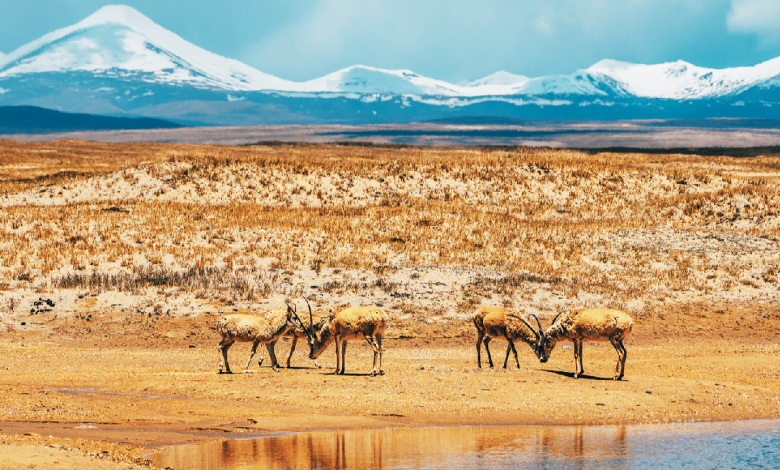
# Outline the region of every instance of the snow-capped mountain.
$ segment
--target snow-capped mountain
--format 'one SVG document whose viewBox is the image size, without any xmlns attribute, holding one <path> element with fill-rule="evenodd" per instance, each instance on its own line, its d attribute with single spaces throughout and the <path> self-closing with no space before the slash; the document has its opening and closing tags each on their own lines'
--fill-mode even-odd
<svg viewBox="0 0 780 470">
<path fill-rule="evenodd" d="M 536 79 L 500 72 L 462 86 L 426 77 L 409 70 L 389 70 L 360 65 L 349 67 L 316 79 L 303 82 L 288 81 L 262 72 L 238 61 L 210 53 L 163 28 L 133 8 L 121 5 L 105 6 L 77 24 L 50 33 L 0 58 L 0 78 L 45 73 L 88 72 L 96 76 L 128 79 L 137 78 L 148 82 L 240 92 L 268 90 L 299 93 L 325 93 L 380 94 L 457 97 L 493 96 L 544 93 L 561 94 L 572 93 L 587 94 L 598 88 L 587 84 L 598 80 L 592 77 L 583 79 L 582 72 L 570 76 L 546 77 Z"/>
<path fill-rule="evenodd" d="M 409 70 L 387 70 L 361 65 L 357 65 L 340 70 L 317 79 L 298 84 L 295 90 L 289 91 L 308 92 L 339 92 L 365 94 L 401 94 L 424 95 L 461 96 L 460 87 L 443 81 L 432 79 L 416 74 Z"/>
<path fill-rule="evenodd" d="M 613 79 L 629 93 L 639 97 L 681 100 L 717 97 L 735 93 L 780 75 L 780 58 L 776 58 L 752 67 L 744 67 L 721 69 L 712 69 L 699 67 L 683 61 L 653 65 L 634 64 L 610 60 L 603 60 L 587 69 L 590 74 L 607 76 Z"/>
<path fill-rule="evenodd" d="M 457 85 L 419 75 L 410 70 L 389 70 L 359 65 L 346 68 L 320 78 L 298 84 L 295 91 L 304 92 L 339 92 L 369 94 L 386 94 L 453 97 L 466 97 L 512 95 L 521 91 L 529 78 L 504 72 L 499 72 L 463 85 Z"/>
<path fill-rule="evenodd" d="M 500 71 L 482 78 L 466 83 L 465 85 L 470 87 L 493 86 L 517 86 L 530 80 L 530 78 L 522 75 L 513 74 L 505 71 Z"/>
<path fill-rule="evenodd" d="M 79 23 L 48 34 L 8 54 L 0 54 L 0 105 L 31 105 L 66 111 L 98 114 L 160 117 L 186 123 L 247 124 L 327 122 L 352 123 L 379 122 L 405 122 L 462 115 L 537 118 L 596 118 L 600 119 L 652 117 L 777 117 L 774 110 L 780 108 L 780 57 L 749 68 L 709 69 L 682 62 L 647 65 L 605 60 L 575 73 L 531 78 L 502 71 L 474 81 L 456 84 L 423 76 L 408 70 L 390 70 L 362 65 L 349 67 L 310 81 L 296 82 L 270 75 L 238 61 L 210 53 L 158 25 L 135 9 L 121 5 L 105 6 Z"/>
<path fill-rule="evenodd" d="M 225 58 L 209 52 L 190 43 L 173 33 L 161 27 L 133 8 L 121 5 L 105 6 L 77 24 L 47 34 L 0 59 L 0 78 L 36 73 L 84 71 L 99 75 L 123 77 L 129 75 L 146 75 L 148 79 L 161 83 L 240 90 L 275 89 L 290 89 L 293 83 L 261 72 L 236 60 Z"/>
</svg>

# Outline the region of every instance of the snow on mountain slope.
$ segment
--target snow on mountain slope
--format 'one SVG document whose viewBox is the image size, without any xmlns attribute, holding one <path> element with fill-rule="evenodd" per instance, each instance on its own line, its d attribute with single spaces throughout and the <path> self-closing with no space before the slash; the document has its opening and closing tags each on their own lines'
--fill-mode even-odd
<svg viewBox="0 0 780 470">
<path fill-rule="evenodd" d="M 0 54 L 0 94 L 8 94 L 14 80 L 36 73 L 60 73 L 87 72 L 90 88 L 93 76 L 105 79 L 139 80 L 148 83 L 176 85 L 229 92 L 274 91 L 307 94 L 336 93 L 359 98 L 364 95 L 408 95 L 431 98 L 448 107 L 473 102 L 466 98 L 491 97 L 518 97 L 522 100 L 541 95 L 543 99 L 566 100 L 573 96 L 586 98 L 621 97 L 657 98 L 683 100 L 703 99 L 737 94 L 751 87 L 780 87 L 780 57 L 752 67 L 713 69 L 698 67 L 682 61 L 651 65 L 604 60 L 587 69 L 566 75 L 555 75 L 531 78 L 502 71 L 474 81 L 458 85 L 420 75 L 408 70 L 389 70 L 360 65 L 349 67 L 319 78 L 303 82 L 288 81 L 262 72 L 241 62 L 211 53 L 190 43 L 158 25 L 135 9 L 120 5 L 105 6 L 77 24 L 52 32 L 8 54 Z"/>
<path fill-rule="evenodd" d="M 780 57 L 751 67 L 744 67 L 720 69 L 714 69 L 699 67 L 683 61 L 651 65 L 634 64 L 605 59 L 587 69 L 589 73 L 606 75 L 618 82 L 631 94 L 641 97 L 674 99 L 678 100 L 707 98 L 722 96 L 738 92 L 772 78 L 780 74 Z"/>
<path fill-rule="evenodd" d="M 343 92 L 365 94 L 403 94 L 426 95 L 461 96 L 460 87 L 446 82 L 425 77 L 408 70 L 386 70 L 361 65 L 357 65 L 340 70 L 320 78 L 298 84 L 297 91 L 306 92 Z"/>
<path fill-rule="evenodd" d="M 595 75 L 582 71 L 569 75 L 559 75 L 532 79 L 523 76 L 500 72 L 464 85 L 458 85 L 422 76 L 408 70 L 388 70 L 360 65 L 346 68 L 320 78 L 298 84 L 297 92 L 335 92 L 365 94 L 396 94 L 426 96 L 457 97 L 465 98 L 487 96 L 526 95 L 550 94 L 561 95 L 571 94 L 604 96 L 611 92 L 624 93 L 611 78 Z"/>
<path fill-rule="evenodd" d="M 536 78 L 528 80 L 517 93 L 525 95 L 541 95 L 545 94 L 562 95 L 574 95 L 601 96 L 616 95 L 621 96 L 626 95 L 625 91 L 612 79 L 608 77 L 593 74 L 586 71 L 578 71 L 573 74 L 565 75 L 554 75 Z"/>
<path fill-rule="evenodd" d="M 288 89 L 294 88 L 294 83 L 261 72 L 238 61 L 222 57 L 195 46 L 173 33 L 159 26 L 142 14 L 130 7 L 119 5 L 110 5 L 102 8 L 77 24 L 52 32 L 22 47 L 0 59 L 0 77 L 16 76 L 27 73 L 44 72 L 88 71 L 97 74 L 111 74 L 121 76 L 132 74 L 149 74 L 148 81 L 209 87 L 223 88 L 231 90 Z"/>
<path fill-rule="evenodd" d="M 499 95 L 509 95 L 517 93 L 530 79 L 529 77 L 518 75 L 503 71 L 500 71 L 482 78 L 466 83 L 464 87 L 474 96 Z"/>
</svg>

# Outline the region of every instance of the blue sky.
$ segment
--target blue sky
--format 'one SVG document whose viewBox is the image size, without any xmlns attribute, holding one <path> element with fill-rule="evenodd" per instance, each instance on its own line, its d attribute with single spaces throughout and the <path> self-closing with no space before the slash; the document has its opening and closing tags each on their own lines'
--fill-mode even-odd
<svg viewBox="0 0 780 470">
<path fill-rule="evenodd" d="M 720 67 L 751 65 L 780 55 L 780 0 L 385 0 L 127 0 L 121 3 L 134 7 L 165 28 L 210 51 L 242 61 L 262 71 L 293 80 L 311 79 L 350 65 L 362 64 L 386 68 L 407 68 L 427 76 L 455 82 L 479 78 L 499 70 L 531 76 L 573 72 L 605 58 L 644 63 L 656 63 L 682 59 L 701 66 Z M 118 2 L 94 0 L 0 0 L 0 52 L 6 53 L 51 31 L 77 22 L 104 5 Z"/>
</svg>

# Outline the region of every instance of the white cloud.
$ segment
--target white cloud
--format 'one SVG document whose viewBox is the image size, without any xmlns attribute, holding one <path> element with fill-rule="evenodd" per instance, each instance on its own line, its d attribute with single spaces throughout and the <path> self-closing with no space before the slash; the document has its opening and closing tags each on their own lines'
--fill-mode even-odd
<svg viewBox="0 0 780 470">
<path fill-rule="evenodd" d="M 541 15 L 535 19 L 534 25 L 539 32 L 545 35 L 549 36 L 553 34 L 554 30 L 552 23 L 549 18 L 545 15 Z"/>
<path fill-rule="evenodd" d="M 731 8 L 727 16 L 727 25 L 730 32 L 739 33 L 756 34 L 760 39 L 763 45 L 768 46 L 775 45 L 780 43 L 780 1 L 776 0 L 731 0 Z"/>
</svg>

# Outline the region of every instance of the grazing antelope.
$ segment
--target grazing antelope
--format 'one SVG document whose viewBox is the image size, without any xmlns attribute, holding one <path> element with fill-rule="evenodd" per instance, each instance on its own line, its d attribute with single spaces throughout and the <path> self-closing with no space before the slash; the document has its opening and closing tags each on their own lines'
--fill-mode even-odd
<svg viewBox="0 0 780 470">
<path fill-rule="evenodd" d="M 496 306 L 480 307 L 473 317 L 473 321 L 478 333 L 476 342 L 478 365 L 481 369 L 481 346 L 483 342 L 486 350 L 490 368 L 494 367 L 488 344 L 492 338 L 504 338 L 508 341 L 504 367 L 506 369 L 510 350 L 514 353 L 517 367 L 520 368 L 517 352 L 514 345 L 514 340 L 522 340 L 534 348 L 539 341 L 540 335 L 535 329 L 514 310 Z M 531 315 L 536 320 L 541 333 L 541 326 L 538 319 L 535 315 Z M 511 320 L 510 316 L 519 321 Z"/>
<path fill-rule="evenodd" d="M 217 320 L 216 328 L 223 338 L 218 347 L 222 357 L 219 369 L 221 374 L 224 367 L 225 373 L 233 373 L 230 369 L 227 354 L 230 347 L 236 342 L 253 342 L 251 353 L 245 367 L 246 373 L 259 345 L 264 343 L 272 361 L 272 369 L 277 372 L 279 365 L 275 354 L 274 347 L 279 338 L 296 326 L 293 319 L 298 316 L 289 304 L 285 315 L 278 315 L 260 316 L 241 314 L 234 314 L 222 316 Z M 262 365 L 263 360 L 262 356 L 258 365 Z"/>
<path fill-rule="evenodd" d="M 620 310 L 600 309 L 575 309 L 559 313 L 554 319 L 552 324 L 544 333 L 539 340 L 535 352 L 542 363 L 546 362 L 557 342 L 567 340 L 573 341 L 575 364 L 574 378 L 577 378 L 583 374 L 582 351 L 582 343 L 586 341 L 610 341 L 618 354 L 618 360 L 614 380 L 619 380 L 623 378 L 627 353 L 622 341 L 632 332 L 633 319 L 626 313 Z"/>
<path fill-rule="evenodd" d="M 385 375 L 382 366 L 382 355 L 383 351 L 381 343 L 388 317 L 386 313 L 374 306 L 362 307 L 349 307 L 323 319 L 319 324 L 314 324 L 309 304 L 310 322 L 311 326 L 308 330 L 308 338 L 310 349 L 309 359 L 316 359 L 334 340 L 336 345 L 336 367 L 334 374 L 345 374 L 345 358 L 347 341 L 362 338 L 366 340 L 374 351 L 373 369 L 371 375 Z M 298 318 L 296 327 L 304 327 Z M 377 371 L 377 359 L 379 364 L 379 368 Z"/>
<path fill-rule="evenodd" d="M 304 316 L 304 319 L 299 319 L 303 324 L 302 328 L 297 326 L 287 332 L 283 337 L 292 339 L 289 355 L 286 362 L 286 367 L 291 369 L 291 359 L 296 348 L 298 339 L 308 338 L 309 323 Z M 315 329 L 319 329 L 323 320 L 316 317 L 313 317 Z M 322 368 L 315 359 L 313 364 L 318 368 Z M 276 314 L 284 314 L 285 310 L 278 310 Z"/>
</svg>

